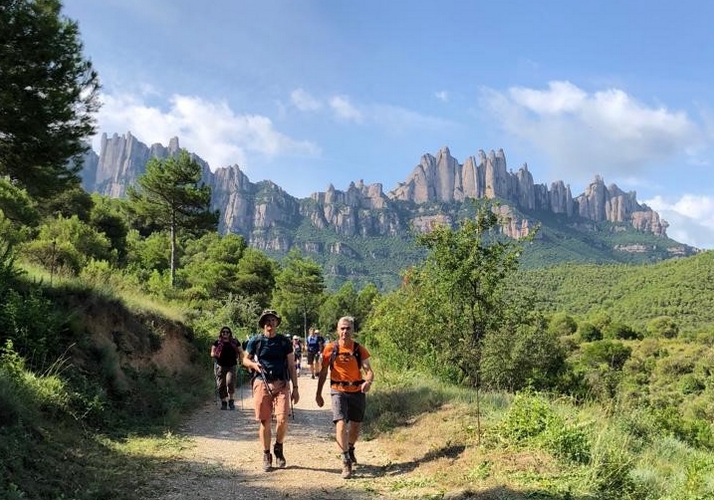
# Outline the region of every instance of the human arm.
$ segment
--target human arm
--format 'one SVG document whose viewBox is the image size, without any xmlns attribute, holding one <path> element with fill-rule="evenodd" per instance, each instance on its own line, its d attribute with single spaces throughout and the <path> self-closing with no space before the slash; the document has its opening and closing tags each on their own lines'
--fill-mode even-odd
<svg viewBox="0 0 714 500">
<path fill-rule="evenodd" d="M 299 400 L 299 395 L 297 378 L 297 374 L 295 364 L 295 358 L 291 351 L 287 356 L 287 361 L 288 373 L 292 383 L 292 392 L 291 396 L 293 401 L 293 403 L 297 404 Z"/>
<path fill-rule="evenodd" d="M 322 396 L 322 392 L 326 379 L 328 371 L 329 363 L 323 363 L 320 371 L 318 375 L 318 380 L 316 394 L 316 402 L 319 408 L 324 405 L 324 400 Z"/>
<path fill-rule="evenodd" d="M 364 374 L 364 381 L 361 386 L 361 392 L 365 393 L 369 391 L 374 380 L 374 373 L 372 369 L 370 364 L 369 359 L 364 359 L 362 362 L 362 370 Z"/>
</svg>

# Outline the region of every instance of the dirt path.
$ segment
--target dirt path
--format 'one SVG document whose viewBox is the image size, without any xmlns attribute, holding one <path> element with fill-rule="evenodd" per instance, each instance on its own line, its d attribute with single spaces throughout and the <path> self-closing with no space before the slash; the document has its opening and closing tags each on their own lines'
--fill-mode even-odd
<svg viewBox="0 0 714 500">
<path fill-rule="evenodd" d="M 247 387 L 242 389 L 242 399 L 236 402 L 236 411 L 220 411 L 215 401 L 211 401 L 193 415 L 180 432 L 195 445 L 186 450 L 172 465 L 170 475 L 161 479 L 159 498 L 163 500 L 192 499 L 274 499 L 278 498 L 333 500 L 388 498 L 375 493 L 371 485 L 377 478 L 384 476 L 388 463 L 380 449 L 378 440 L 357 442 L 356 453 L 359 464 L 355 467 L 352 479 L 341 479 L 341 461 L 335 439 L 329 404 L 329 388 L 324 389 L 325 407 L 319 409 L 315 403 L 316 381 L 303 373 L 299 378 L 300 400 L 289 423 L 288 435 L 285 443 L 286 469 L 274 469 L 267 473 L 262 470 L 262 449 L 258 442 L 258 425 L 254 419 L 251 395 Z"/>
</svg>

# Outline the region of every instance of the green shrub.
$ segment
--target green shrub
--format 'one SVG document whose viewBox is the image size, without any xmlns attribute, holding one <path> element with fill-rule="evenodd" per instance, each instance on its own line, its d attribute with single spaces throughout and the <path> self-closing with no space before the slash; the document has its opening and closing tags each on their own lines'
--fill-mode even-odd
<svg viewBox="0 0 714 500">
<path fill-rule="evenodd" d="M 542 396 L 528 392 L 517 394 L 502 421 L 495 426 L 495 432 L 501 439 L 517 444 L 531 444 L 550 452 L 556 457 L 578 463 L 588 463 L 590 456 L 590 447 L 588 433 L 584 428 L 567 422 L 554 411 L 547 399 Z"/>
<path fill-rule="evenodd" d="M 548 426 L 549 422 L 555 418 L 555 414 L 546 399 L 540 396 L 528 393 L 517 394 L 503 419 L 498 425 L 496 429 L 497 434 L 508 441 L 516 443 L 520 443 L 538 436 L 545 431 Z"/>
<path fill-rule="evenodd" d="M 667 338 L 675 338 L 679 333 L 679 327 L 675 320 L 668 316 L 659 316 L 649 321 L 646 326 L 646 331 L 649 336 Z"/>
<path fill-rule="evenodd" d="M 577 333 L 583 342 L 591 342 L 599 340 L 603 338 L 602 332 L 596 327 L 592 323 L 586 322 L 581 322 L 578 328 Z"/>
</svg>

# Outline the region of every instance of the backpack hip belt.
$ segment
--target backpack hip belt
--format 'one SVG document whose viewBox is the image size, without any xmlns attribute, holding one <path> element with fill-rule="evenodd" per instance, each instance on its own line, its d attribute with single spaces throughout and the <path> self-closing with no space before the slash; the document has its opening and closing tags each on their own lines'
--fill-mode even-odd
<svg viewBox="0 0 714 500">
<path fill-rule="evenodd" d="M 354 381 L 342 381 L 330 380 L 330 384 L 332 385 L 347 386 L 358 386 L 362 385 L 365 381 L 361 379 L 362 380 Z"/>
</svg>

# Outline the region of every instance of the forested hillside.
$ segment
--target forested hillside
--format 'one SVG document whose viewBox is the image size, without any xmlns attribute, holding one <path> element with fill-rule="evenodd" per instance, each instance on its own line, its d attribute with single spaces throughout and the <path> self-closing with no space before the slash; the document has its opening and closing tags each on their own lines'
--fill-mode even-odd
<svg viewBox="0 0 714 500">
<path fill-rule="evenodd" d="M 637 266 L 622 265 L 566 264 L 545 268 L 522 271 L 514 276 L 513 286 L 532 296 L 537 307 L 548 312 L 564 312 L 581 317 L 593 316 L 599 313 L 607 313 L 614 319 L 642 329 L 649 320 L 661 316 L 670 316 L 686 331 L 699 331 L 711 329 L 714 325 L 714 252 L 708 251 L 692 257 L 665 261 L 654 264 Z"/>
</svg>

